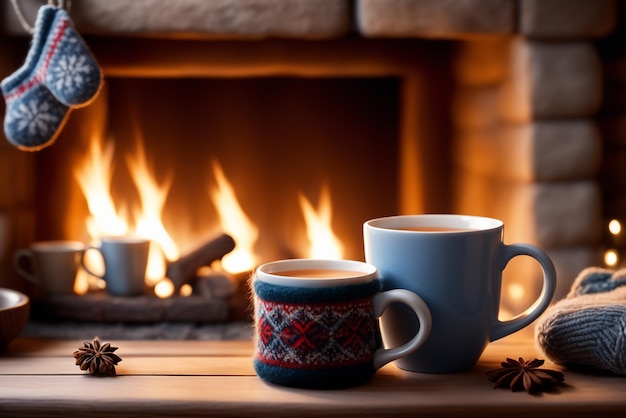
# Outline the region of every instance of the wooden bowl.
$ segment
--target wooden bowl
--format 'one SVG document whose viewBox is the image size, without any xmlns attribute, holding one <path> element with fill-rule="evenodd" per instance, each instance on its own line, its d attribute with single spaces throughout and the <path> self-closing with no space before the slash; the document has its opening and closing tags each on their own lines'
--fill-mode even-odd
<svg viewBox="0 0 626 418">
<path fill-rule="evenodd" d="M 22 293 L 14 290 L 4 288 L 0 288 L 0 351 L 4 350 L 9 343 L 21 333 L 29 318 L 30 310 L 30 302 L 28 297 Z"/>
</svg>

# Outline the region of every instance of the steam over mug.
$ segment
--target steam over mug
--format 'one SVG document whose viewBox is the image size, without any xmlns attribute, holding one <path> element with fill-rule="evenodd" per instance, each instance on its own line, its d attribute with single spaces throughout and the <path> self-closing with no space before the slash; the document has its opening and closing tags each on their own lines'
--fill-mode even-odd
<svg viewBox="0 0 626 418">
<path fill-rule="evenodd" d="M 524 244 L 504 245 L 503 240 L 503 222 L 496 219 L 458 215 L 415 215 L 389 217 L 370 220 L 364 224 L 364 243 L 366 260 L 378 269 L 384 289 L 408 289 L 420 295 L 428 306 L 432 316 L 432 328 L 429 338 L 417 351 L 397 361 L 399 367 L 408 371 L 432 373 L 446 373 L 459 372 L 472 368 L 477 362 L 488 342 L 496 340 L 528 326 L 548 307 L 556 287 L 556 274 L 552 263 L 545 253 L 532 245 Z M 498 317 L 500 300 L 502 271 L 510 260 L 519 255 L 527 255 L 537 260 L 543 271 L 543 289 L 536 302 L 522 314 L 508 321 L 500 321 Z M 421 326 L 403 306 L 389 306 L 381 319 L 384 342 L 394 345 L 407 341 Z"/>
<path fill-rule="evenodd" d="M 100 239 L 100 246 L 88 245 L 81 259 L 82 267 L 90 274 L 103 279 L 106 283 L 106 289 L 109 294 L 120 296 L 130 296 L 142 294 L 145 289 L 145 278 L 150 244 L 150 240 L 130 237 L 109 237 Z M 102 274 L 93 271 L 86 261 L 86 257 L 92 250 L 100 253 L 104 262 L 104 270 Z"/>
<path fill-rule="evenodd" d="M 293 387 L 324 388 L 346 387 L 365 382 L 381 367 L 387 363 L 413 352 L 426 340 L 430 327 L 430 314 L 424 302 L 414 293 L 402 289 L 381 292 L 376 268 L 366 263 L 347 260 L 293 259 L 268 263 L 258 267 L 253 278 L 257 348 L 254 360 L 254 366 L 258 376 L 269 382 Z M 382 347 L 378 325 L 378 318 L 392 302 L 399 302 L 413 313 L 420 326 L 406 341 L 388 350 Z"/>
<path fill-rule="evenodd" d="M 76 277 L 80 264 L 80 258 L 84 250 L 84 243 L 76 241 L 55 240 L 57 241 L 42 241 L 34 243 L 28 248 L 24 248 L 17 250 L 14 256 L 14 263 L 16 271 L 24 278 L 36 284 L 47 294 L 72 294 Z M 24 267 L 25 262 L 31 265 L 31 271 Z"/>
</svg>

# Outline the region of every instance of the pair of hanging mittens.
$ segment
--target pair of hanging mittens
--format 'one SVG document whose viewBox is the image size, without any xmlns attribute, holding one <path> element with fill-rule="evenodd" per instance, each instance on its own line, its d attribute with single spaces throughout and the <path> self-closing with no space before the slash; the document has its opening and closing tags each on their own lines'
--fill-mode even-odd
<svg viewBox="0 0 626 418">
<path fill-rule="evenodd" d="M 84 42 L 75 29 L 66 9 L 51 5 L 45 5 L 39 9 L 32 39 L 25 63 L 14 73 L 2 81 L 0 85 L 6 104 L 6 113 L 4 121 L 4 130 L 7 140 L 21 150 L 35 151 L 52 144 L 60 132 L 72 109 L 88 105 L 97 95 L 102 84 L 102 72 L 95 59 Z"/>
</svg>

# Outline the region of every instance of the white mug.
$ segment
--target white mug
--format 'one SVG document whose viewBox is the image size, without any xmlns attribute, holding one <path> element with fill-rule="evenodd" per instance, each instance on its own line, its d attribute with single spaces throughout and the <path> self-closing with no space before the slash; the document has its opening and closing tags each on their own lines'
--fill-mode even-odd
<svg viewBox="0 0 626 418">
<path fill-rule="evenodd" d="M 82 267 L 90 274 L 103 279 L 106 284 L 106 289 L 109 294 L 120 296 L 133 296 L 142 294 L 145 290 L 145 279 L 150 243 L 148 239 L 129 237 L 108 237 L 100 239 L 100 246 L 91 245 L 87 246 L 81 258 Z M 94 272 L 86 263 L 86 255 L 93 250 L 100 253 L 104 262 L 104 273 Z"/>
<path fill-rule="evenodd" d="M 14 264 L 17 272 L 26 279 L 38 285 L 45 294 L 72 294 L 76 277 L 80 264 L 80 259 L 84 250 L 84 243 L 77 241 L 57 240 L 53 241 L 42 241 L 33 243 L 30 247 L 17 250 L 14 256 Z M 29 262 L 32 271 L 27 270 L 24 266 L 24 262 Z"/>
</svg>

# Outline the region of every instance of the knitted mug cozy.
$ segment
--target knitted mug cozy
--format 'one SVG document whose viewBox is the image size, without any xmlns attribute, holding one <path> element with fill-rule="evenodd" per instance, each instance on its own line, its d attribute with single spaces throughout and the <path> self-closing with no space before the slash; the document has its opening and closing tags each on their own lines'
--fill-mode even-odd
<svg viewBox="0 0 626 418">
<path fill-rule="evenodd" d="M 254 282 L 257 338 L 257 351 L 254 361 L 254 367 L 259 377 L 270 382 L 293 387 L 318 388 L 334 388 L 350 386 L 364 382 L 376 372 L 373 362 L 375 352 L 382 344 L 372 304 L 372 296 L 381 290 L 378 279 L 367 283 L 341 287 L 311 288 L 286 287 L 258 281 Z"/>
<path fill-rule="evenodd" d="M 32 41 L 25 63 L 14 73 L 3 80 L 0 84 L 7 106 L 4 124 L 4 132 L 9 142 L 23 150 L 38 150 L 54 142 L 66 120 L 71 109 L 87 105 L 96 97 L 102 84 L 102 72 L 82 39 L 75 30 L 69 16 L 65 10 L 50 5 L 40 7 L 36 21 Z"/>
<path fill-rule="evenodd" d="M 590 367 L 626 376 L 626 270 L 610 270 L 591 267 L 582 271 L 574 282 L 570 291 L 566 298 L 559 301 L 547 310 L 537 323 L 535 334 L 537 345 L 549 359 L 557 363 Z"/>
</svg>

